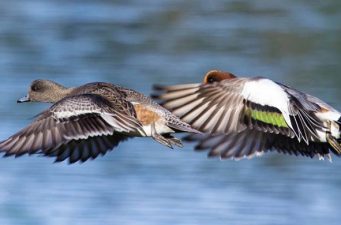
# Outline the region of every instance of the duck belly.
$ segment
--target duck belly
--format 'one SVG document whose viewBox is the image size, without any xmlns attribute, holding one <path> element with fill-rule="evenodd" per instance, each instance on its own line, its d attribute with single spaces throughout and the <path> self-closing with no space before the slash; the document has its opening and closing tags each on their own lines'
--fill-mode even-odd
<svg viewBox="0 0 341 225">
<path fill-rule="evenodd" d="M 146 134 L 146 136 L 153 136 L 153 134 L 158 133 L 156 134 L 174 133 L 174 130 L 167 126 L 166 120 L 161 116 L 163 115 L 158 114 L 156 110 L 154 111 L 151 107 L 143 105 L 144 104 L 134 104 L 134 107 L 138 121 L 141 123 L 144 130 Z"/>
<path fill-rule="evenodd" d="M 174 133 L 174 130 L 173 130 L 166 125 L 165 123 L 157 122 L 156 123 L 147 125 L 143 125 L 143 128 L 146 134 L 146 136 L 154 136 L 153 134 L 157 133 L 158 134 Z"/>
</svg>

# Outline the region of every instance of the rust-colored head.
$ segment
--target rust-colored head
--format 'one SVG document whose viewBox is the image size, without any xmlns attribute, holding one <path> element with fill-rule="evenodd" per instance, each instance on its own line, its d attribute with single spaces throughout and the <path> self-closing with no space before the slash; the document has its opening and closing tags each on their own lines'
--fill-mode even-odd
<svg viewBox="0 0 341 225">
<path fill-rule="evenodd" d="M 232 79 L 237 77 L 231 73 L 217 70 L 212 70 L 207 73 L 206 74 L 203 80 L 203 83 L 206 84 L 210 83 L 219 82 L 226 79 Z"/>
</svg>

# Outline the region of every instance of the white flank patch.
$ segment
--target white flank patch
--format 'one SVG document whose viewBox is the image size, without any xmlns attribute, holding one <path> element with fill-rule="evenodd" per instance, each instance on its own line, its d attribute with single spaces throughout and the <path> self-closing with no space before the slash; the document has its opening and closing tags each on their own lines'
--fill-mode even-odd
<svg viewBox="0 0 341 225">
<path fill-rule="evenodd" d="M 152 132 L 151 125 L 146 125 L 142 126 L 142 127 L 145 133 L 145 136 L 149 137 L 152 136 Z"/>
<path fill-rule="evenodd" d="M 339 112 L 335 111 L 330 111 L 326 112 L 318 112 L 317 111 L 316 116 L 323 121 L 338 121 L 341 116 L 341 114 Z"/>
<path fill-rule="evenodd" d="M 278 85 L 274 82 L 268 79 L 264 78 L 262 79 L 246 82 L 242 91 L 241 95 L 246 99 L 263 106 L 266 105 L 274 107 L 281 111 L 288 125 L 292 128 L 289 116 L 289 99 L 287 93 Z"/>
<path fill-rule="evenodd" d="M 325 131 L 317 130 L 316 129 L 317 136 L 318 136 L 320 141 L 323 142 L 327 142 L 326 133 Z"/>
<path fill-rule="evenodd" d="M 329 127 L 329 123 L 330 125 L 330 131 L 332 136 L 338 139 L 339 137 L 340 139 L 340 126 L 335 122 L 333 121 L 338 121 L 340 118 L 340 113 L 336 111 L 330 111 L 326 112 L 319 112 L 315 113 L 316 116 L 323 121 L 326 121 L 325 126 Z M 326 139 L 325 136 L 324 139 Z"/>
<path fill-rule="evenodd" d="M 170 133 L 174 133 L 174 130 L 173 130 L 163 123 L 162 122 L 160 123 L 156 122 L 155 125 L 155 127 L 156 133 L 161 134 Z M 150 125 L 145 125 L 144 124 L 143 129 L 146 134 L 146 136 L 152 136 L 152 126 Z"/>
<path fill-rule="evenodd" d="M 174 130 L 167 126 L 165 123 L 161 122 L 156 122 L 155 125 L 156 132 L 159 134 L 172 133 L 174 133 Z"/>
<path fill-rule="evenodd" d="M 331 125 L 331 129 L 330 131 L 332 136 L 333 136 L 338 139 L 340 138 L 340 128 L 338 124 L 334 122 L 333 121 Z"/>
</svg>

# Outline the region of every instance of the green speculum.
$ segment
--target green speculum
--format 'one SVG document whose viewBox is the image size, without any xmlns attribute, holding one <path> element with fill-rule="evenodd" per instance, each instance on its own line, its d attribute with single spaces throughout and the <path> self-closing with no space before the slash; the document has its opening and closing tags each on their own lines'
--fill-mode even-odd
<svg viewBox="0 0 341 225">
<path fill-rule="evenodd" d="M 282 114 L 275 112 L 270 112 L 254 110 L 251 109 L 250 111 L 250 115 L 252 119 L 260 121 L 264 123 L 265 123 L 280 127 L 285 127 L 287 128 L 288 126 Z"/>
</svg>

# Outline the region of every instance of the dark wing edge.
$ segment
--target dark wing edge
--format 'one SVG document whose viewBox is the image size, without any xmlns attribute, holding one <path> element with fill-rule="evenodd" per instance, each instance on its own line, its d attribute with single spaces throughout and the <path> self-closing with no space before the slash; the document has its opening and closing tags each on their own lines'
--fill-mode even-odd
<svg viewBox="0 0 341 225">
<path fill-rule="evenodd" d="M 59 146 L 59 147 L 48 149 L 44 153 L 44 155 L 56 158 L 54 162 L 60 162 L 68 159 L 70 164 L 74 163 L 78 161 L 82 163 L 90 159 L 96 159 L 99 155 L 104 156 L 107 152 L 112 150 L 116 147 L 122 142 L 130 138 L 124 135 L 120 134 L 114 134 L 116 135 L 104 136 L 100 136 L 90 137 L 87 139 L 72 140 Z"/>
<path fill-rule="evenodd" d="M 325 158 L 330 158 L 330 151 L 334 152 L 327 143 L 315 142 L 311 142 L 308 144 L 301 142 L 294 138 L 287 137 L 283 135 L 265 133 L 254 130 L 246 130 L 240 133 L 232 133 L 228 135 L 189 135 L 184 138 L 184 140 L 199 143 L 194 147 L 198 151 L 202 151 L 209 150 L 208 157 L 219 157 L 222 159 L 233 159 L 237 160 L 245 158 L 252 158 L 255 156 L 259 156 L 269 151 L 275 151 L 286 154 L 299 156 L 299 155 L 312 158 L 318 156 L 320 159 Z"/>
</svg>

